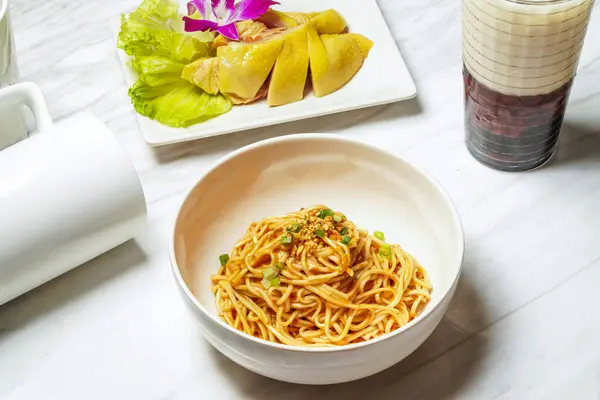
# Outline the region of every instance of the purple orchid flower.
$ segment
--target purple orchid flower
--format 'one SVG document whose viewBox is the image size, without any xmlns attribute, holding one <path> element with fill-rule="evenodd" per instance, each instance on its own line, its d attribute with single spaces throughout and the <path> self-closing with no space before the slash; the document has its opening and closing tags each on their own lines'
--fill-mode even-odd
<svg viewBox="0 0 600 400">
<path fill-rule="evenodd" d="M 255 19 L 264 14 L 271 6 L 279 3 L 273 0 L 242 0 L 235 4 L 235 0 L 192 0 L 187 3 L 188 16 L 183 17 L 186 32 L 203 31 L 215 31 L 232 40 L 239 41 L 239 35 L 235 23 L 241 21 Z M 191 18 L 197 11 L 204 19 L 197 19 Z"/>
</svg>

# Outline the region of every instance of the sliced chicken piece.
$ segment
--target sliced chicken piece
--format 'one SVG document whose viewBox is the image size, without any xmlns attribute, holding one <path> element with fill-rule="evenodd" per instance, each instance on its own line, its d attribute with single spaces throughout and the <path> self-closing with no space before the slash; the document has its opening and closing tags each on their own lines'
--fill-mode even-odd
<svg viewBox="0 0 600 400">
<path fill-rule="evenodd" d="M 239 42 L 250 42 L 260 40 L 256 38 L 262 33 L 268 30 L 268 27 L 263 23 L 258 21 L 250 20 L 246 20 L 235 23 L 238 30 L 239 38 Z M 224 46 L 231 42 L 231 40 L 221 35 L 218 35 L 213 42 L 212 49 L 215 50 L 219 47 Z"/>
<path fill-rule="evenodd" d="M 244 99 L 234 94 L 230 94 L 226 93 L 224 95 L 235 105 L 244 105 L 252 103 L 263 99 L 267 97 L 268 92 L 269 88 L 269 81 L 266 81 L 253 98 L 249 99 Z"/>
</svg>

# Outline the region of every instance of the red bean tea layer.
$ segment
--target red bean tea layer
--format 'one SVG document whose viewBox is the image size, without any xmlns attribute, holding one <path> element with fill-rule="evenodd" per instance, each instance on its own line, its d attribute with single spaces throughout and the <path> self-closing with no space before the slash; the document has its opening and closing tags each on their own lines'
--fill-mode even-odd
<svg viewBox="0 0 600 400">
<path fill-rule="evenodd" d="M 544 163 L 551 157 L 559 135 L 571 86 L 572 80 L 553 92 L 534 96 L 515 96 L 502 94 L 486 87 L 478 81 L 464 67 L 463 71 L 465 94 L 465 127 L 467 147 L 473 156 L 484 164 L 497 169 L 512 171 L 520 171 L 532 169 Z"/>
</svg>

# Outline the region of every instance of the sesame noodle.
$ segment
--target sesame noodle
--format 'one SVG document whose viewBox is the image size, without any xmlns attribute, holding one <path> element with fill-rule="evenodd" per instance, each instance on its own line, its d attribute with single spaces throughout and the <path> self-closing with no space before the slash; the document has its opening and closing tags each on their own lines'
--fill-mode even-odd
<svg viewBox="0 0 600 400">
<path fill-rule="evenodd" d="M 219 315 L 229 325 L 252 336 L 273 342 L 299 346 L 331 346 L 357 343 L 375 338 L 400 328 L 418 316 L 430 299 L 432 288 L 427 272 L 412 256 L 396 244 L 387 244 L 382 232 L 369 233 L 358 228 L 342 214 L 324 206 L 318 205 L 282 216 L 267 218 L 251 224 L 247 231 L 236 243 L 231 254 L 220 256 L 221 267 L 212 280 Z"/>
</svg>

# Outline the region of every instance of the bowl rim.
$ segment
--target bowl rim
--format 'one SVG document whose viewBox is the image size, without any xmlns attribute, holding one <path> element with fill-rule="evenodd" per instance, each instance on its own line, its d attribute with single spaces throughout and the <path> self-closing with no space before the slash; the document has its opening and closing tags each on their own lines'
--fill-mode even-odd
<svg viewBox="0 0 600 400">
<path fill-rule="evenodd" d="M 240 148 L 226 155 L 215 162 L 199 179 L 187 193 L 178 210 L 173 226 L 169 241 L 169 255 L 172 271 L 179 287 L 191 303 L 214 323 L 233 334 L 262 346 L 287 351 L 311 353 L 333 353 L 353 350 L 389 340 L 412 328 L 429 317 L 444 301 L 453 291 L 461 274 L 465 247 L 464 231 L 457 209 L 448 194 L 438 182 L 421 168 L 406 158 L 361 140 L 345 137 L 338 134 L 312 133 L 302 133 L 272 138 L 256 142 Z M 295 142 L 305 140 L 323 140 L 347 143 L 364 147 L 372 151 L 378 152 L 383 155 L 390 156 L 406 164 L 427 181 L 438 191 L 450 212 L 457 235 L 455 244 L 458 250 L 458 254 L 452 265 L 458 264 L 458 269 L 452 282 L 434 305 L 426 309 L 414 319 L 407 324 L 389 333 L 367 341 L 353 344 L 329 347 L 308 347 L 276 343 L 251 336 L 232 327 L 210 313 L 205 308 L 192 293 L 182 276 L 175 257 L 175 233 L 182 209 L 189 197 L 206 177 L 227 162 L 248 152 L 282 142 Z"/>
</svg>

